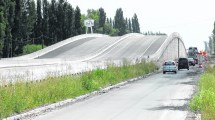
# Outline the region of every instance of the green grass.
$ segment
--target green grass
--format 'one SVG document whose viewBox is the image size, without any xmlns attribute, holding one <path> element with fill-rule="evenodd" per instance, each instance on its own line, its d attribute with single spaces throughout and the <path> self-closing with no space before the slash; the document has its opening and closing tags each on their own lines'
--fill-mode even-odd
<svg viewBox="0 0 215 120">
<path fill-rule="evenodd" d="M 191 110 L 196 111 L 200 111 L 200 112 L 202 116 L 202 120 L 214 120 L 215 118 L 215 68 L 209 67 L 208 67 L 206 71 L 200 78 L 200 80 L 198 86 L 199 90 L 196 96 L 191 100 L 190 105 Z"/>
<path fill-rule="evenodd" d="M 154 71 L 157 67 L 151 62 L 147 63 L 143 61 L 134 65 L 129 65 L 126 61 L 122 67 L 116 67 L 110 64 L 107 69 L 99 69 L 79 75 L 75 76 L 70 75 L 58 77 L 50 77 L 40 82 L 34 83 L 17 82 L 17 83 L 9 85 L 8 87 L 0 87 L 0 119 L 3 118 L 29 110 L 33 108 L 47 104 L 54 103 L 58 101 L 76 97 L 93 91 L 98 90 L 107 86 L 118 83 L 127 79 L 133 78 L 134 77 L 141 76 Z"/>
</svg>

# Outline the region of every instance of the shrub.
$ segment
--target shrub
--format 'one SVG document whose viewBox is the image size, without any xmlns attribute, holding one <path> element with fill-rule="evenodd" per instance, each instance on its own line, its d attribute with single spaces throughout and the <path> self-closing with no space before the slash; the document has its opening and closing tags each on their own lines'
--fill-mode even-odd
<svg viewBox="0 0 215 120">
<path fill-rule="evenodd" d="M 29 54 L 37 51 L 42 49 L 42 45 L 40 45 L 30 44 L 32 45 L 28 44 L 24 46 L 23 49 L 23 54 L 26 55 L 24 54 Z"/>
</svg>

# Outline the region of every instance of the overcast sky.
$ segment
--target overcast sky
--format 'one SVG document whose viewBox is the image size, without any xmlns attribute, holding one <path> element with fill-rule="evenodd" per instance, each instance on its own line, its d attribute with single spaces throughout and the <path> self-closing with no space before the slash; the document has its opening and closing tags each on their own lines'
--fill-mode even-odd
<svg viewBox="0 0 215 120">
<path fill-rule="evenodd" d="M 215 0 L 66 0 L 74 7 L 79 6 L 81 10 L 81 14 L 82 13 L 86 14 L 87 9 L 99 9 L 101 6 L 105 11 L 108 17 L 114 18 L 117 9 L 122 8 L 125 17 L 132 18 L 135 12 L 137 15 L 139 20 L 141 32 L 152 31 L 156 32 L 158 31 L 163 32 L 168 34 L 168 35 L 174 32 L 178 32 L 181 35 L 186 47 L 187 48 L 191 46 L 197 46 L 200 50 L 204 50 L 204 41 L 209 41 L 208 37 L 212 34 L 213 26 L 215 19 Z"/>
</svg>

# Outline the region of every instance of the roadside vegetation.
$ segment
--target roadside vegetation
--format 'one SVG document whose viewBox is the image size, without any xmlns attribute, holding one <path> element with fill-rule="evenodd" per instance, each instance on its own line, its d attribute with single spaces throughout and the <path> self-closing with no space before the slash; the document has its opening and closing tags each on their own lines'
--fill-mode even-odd
<svg viewBox="0 0 215 120">
<path fill-rule="evenodd" d="M 32 53 L 42 49 L 44 46 L 41 45 L 31 44 L 32 45 L 28 44 L 24 46 L 23 49 L 23 55 Z"/>
<path fill-rule="evenodd" d="M 58 77 L 50 77 L 40 82 L 23 82 L 21 81 L 14 84 L 10 84 L 9 86 L 5 87 L 0 87 L 0 119 L 32 109 L 40 106 L 49 104 L 54 103 L 58 101 L 76 97 L 96 90 L 100 90 L 102 88 L 115 84 L 128 79 L 139 76 L 142 76 L 151 72 L 157 69 L 156 65 L 154 63 L 150 62 L 141 61 L 141 62 L 131 66 L 128 62 L 124 62 L 123 66 L 117 67 L 113 65 L 109 65 L 106 69 L 98 69 L 79 75 L 69 75 Z"/>
<path fill-rule="evenodd" d="M 195 112 L 200 112 L 201 114 L 202 120 L 214 120 L 215 118 L 215 68 L 211 66 L 209 66 L 205 72 L 200 78 L 200 80 L 198 86 L 198 91 L 197 96 L 196 94 L 192 100 L 191 99 L 190 106 L 191 110 L 193 110 Z"/>
</svg>

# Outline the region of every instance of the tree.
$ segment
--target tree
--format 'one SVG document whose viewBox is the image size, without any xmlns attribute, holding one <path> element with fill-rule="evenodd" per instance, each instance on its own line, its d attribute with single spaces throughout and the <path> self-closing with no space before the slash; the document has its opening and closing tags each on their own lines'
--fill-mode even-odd
<svg viewBox="0 0 215 120">
<path fill-rule="evenodd" d="M 106 23 L 110 23 L 110 21 L 108 17 L 106 20 Z"/>
<path fill-rule="evenodd" d="M 57 29 L 56 27 L 57 31 L 57 35 L 58 41 L 59 41 L 63 40 L 64 36 L 63 30 L 64 32 L 63 28 L 64 30 L 63 26 L 64 28 L 64 21 L 65 17 L 64 12 L 64 2 L 66 1 L 62 0 L 59 0 L 58 4 L 57 5 Z"/>
<path fill-rule="evenodd" d="M 66 17 L 67 21 L 66 24 L 67 22 L 66 28 L 66 32 L 67 36 L 65 37 L 69 38 L 67 37 L 71 37 L 75 35 L 74 26 L 74 10 L 71 5 L 69 5 L 67 6 Z"/>
<path fill-rule="evenodd" d="M 123 16 L 123 12 L 121 8 L 117 9 L 115 17 L 115 28 L 119 30 L 118 36 L 119 35 L 120 36 L 126 34 L 126 27 L 125 20 Z"/>
<path fill-rule="evenodd" d="M 140 29 L 138 19 L 136 13 L 135 13 L 132 19 L 132 24 L 133 32 L 138 33 L 140 33 Z"/>
<path fill-rule="evenodd" d="M 88 9 L 87 12 L 87 18 L 93 19 L 94 21 L 93 31 L 95 32 L 99 32 L 97 31 L 99 28 L 99 14 L 100 14 L 98 10 L 90 9 Z M 102 27 L 101 29 L 103 29 Z"/>
<path fill-rule="evenodd" d="M 41 4 L 41 0 L 37 0 L 37 17 L 35 25 L 35 33 L 36 35 L 35 36 L 36 38 L 41 37 L 42 33 L 42 15 L 41 11 L 42 7 Z M 42 43 L 42 41 L 38 41 L 35 43 L 40 44 Z"/>
<path fill-rule="evenodd" d="M 104 27 L 106 20 L 106 14 L 103 8 L 99 8 L 99 27 L 102 27 L 103 28 L 103 32 L 101 33 L 105 33 L 105 32 L 104 29 L 105 31 Z"/>
<path fill-rule="evenodd" d="M 49 15 L 48 17 L 49 13 L 48 8 L 49 5 L 47 0 L 43 0 L 42 9 L 43 12 L 42 17 L 43 15 L 42 20 L 42 30 L 41 30 L 43 37 L 42 35 L 43 38 L 42 39 L 44 40 L 44 44 L 47 45 L 51 42 L 47 40 L 51 40 L 46 38 L 49 37 Z"/>
<path fill-rule="evenodd" d="M 128 30 L 128 18 L 125 18 L 125 20 L 126 30 Z"/>
<path fill-rule="evenodd" d="M 75 35 L 80 35 L 82 32 L 82 28 L 81 24 L 80 20 L 81 22 L 81 17 L 80 8 L 77 6 L 75 10 L 75 23 L 74 21 L 75 27 Z"/>
<path fill-rule="evenodd" d="M 12 29 L 12 33 L 11 31 L 13 38 L 12 45 L 13 57 L 15 53 L 16 54 L 20 54 L 19 53 L 17 49 L 19 45 L 18 46 L 18 41 L 22 38 L 21 33 L 22 22 L 21 18 L 22 12 L 22 0 L 15 0 L 15 12 L 14 21 Z"/>
<path fill-rule="evenodd" d="M 49 45 L 50 45 L 57 42 L 57 32 L 56 27 L 57 29 L 57 21 L 58 23 L 57 18 L 56 12 L 57 14 L 57 8 L 56 7 L 57 5 L 56 0 L 51 0 L 51 5 L 49 7 L 49 20 L 48 18 L 49 24 L 49 34 L 52 39 L 52 43 L 49 43 Z"/>
<path fill-rule="evenodd" d="M 133 32 L 132 29 L 131 20 L 129 18 L 128 23 L 128 28 L 129 32 Z"/>
<path fill-rule="evenodd" d="M 31 34 L 33 34 L 34 30 L 33 32 L 34 28 L 34 26 L 36 22 L 36 8 L 35 1 L 33 0 L 28 0 L 27 3 L 27 24 L 28 28 L 27 29 L 29 33 L 29 37 L 31 35 L 33 37 L 35 37 Z"/>
<path fill-rule="evenodd" d="M 4 40 L 3 53 L 3 57 L 8 57 L 12 56 L 11 51 L 12 53 L 12 37 L 11 32 L 13 24 L 14 18 L 14 11 L 15 3 L 11 1 L 6 1 L 8 0 L 2 2 L 5 2 L 1 5 L 3 5 L 2 9 L 3 8 L 5 23 L 5 33 Z"/>
<path fill-rule="evenodd" d="M 68 10 L 69 4 L 66 2 L 64 2 L 63 7 L 63 14 L 62 12 L 63 16 L 64 19 L 63 20 L 62 28 L 63 32 L 62 30 L 63 38 L 64 39 L 68 38 L 69 35 L 68 30 L 68 26 L 69 20 L 68 22 L 69 17 L 68 19 L 68 14 L 67 14 L 69 10 L 69 8 Z"/>
<path fill-rule="evenodd" d="M 0 57 L 4 56 L 3 55 L 2 51 L 4 44 L 5 31 L 6 25 L 6 21 L 4 15 L 5 2 L 6 1 L 2 0 L 0 2 Z"/>
</svg>

